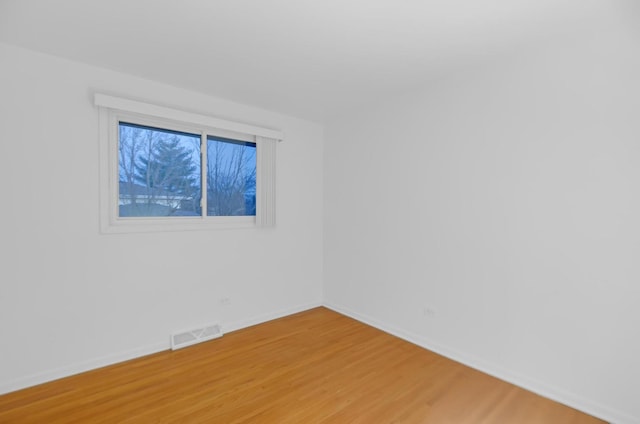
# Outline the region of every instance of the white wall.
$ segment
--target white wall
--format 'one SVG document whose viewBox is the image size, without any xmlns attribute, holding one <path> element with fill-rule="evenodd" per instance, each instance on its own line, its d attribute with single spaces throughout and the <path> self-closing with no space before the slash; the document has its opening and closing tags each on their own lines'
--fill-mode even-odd
<svg viewBox="0 0 640 424">
<path fill-rule="evenodd" d="M 327 125 L 325 151 L 325 301 L 332 307 L 486 371 L 615 422 L 640 423 L 640 283 L 640 38 L 620 21 L 610 21 L 581 33 L 559 38 L 451 75 L 416 91 L 385 100 Z"/>
<path fill-rule="evenodd" d="M 229 330 L 322 303 L 322 179 L 323 127 L 312 123 L 128 76 L 51 57 L 0 44 L 0 180 L 2 184 L 0 282 L 0 393 L 130 357 L 169 347 L 169 332 L 219 320 Z M 113 235 L 99 235 L 98 209 L 98 111 L 92 104 L 93 90 L 167 105 L 223 118 L 284 130 L 287 140 L 278 146 L 277 228 L 264 230 L 235 230 Z M 229 307 L 219 304 L 223 296 L 232 299 Z"/>
<path fill-rule="evenodd" d="M 637 325 L 640 320 L 640 239 L 639 156 L 640 65 L 637 34 L 625 32 L 622 24 L 607 26 L 453 74 L 424 88 L 389 99 L 329 124 L 325 141 L 322 128 L 316 124 L 136 78 L 0 44 L 0 180 L 3 186 L 0 218 L 0 393 L 167 347 L 169 332 L 218 319 L 232 329 L 321 303 L 323 273 L 326 304 L 457 359 L 613 421 L 623 423 L 639 422 L 640 352 Z M 274 230 L 255 230 L 108 235 L 98 234 L 98 115 L 90 100 L 95 90 L 283 130 L 287 138 L 278 151 L 278 227 Z M 218 304 L 222 297 L 232 298 L 230 307 Z"/>
</svg>

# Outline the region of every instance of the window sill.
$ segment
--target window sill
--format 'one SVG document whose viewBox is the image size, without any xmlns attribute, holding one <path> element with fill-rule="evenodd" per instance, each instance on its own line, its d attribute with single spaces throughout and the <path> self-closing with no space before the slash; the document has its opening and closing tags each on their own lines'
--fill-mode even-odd
<svg viewBox="0 0 640 424">
<path fill-rule="evenodd" d="M 102 225 L 101 232 L 105 234 L 132 233 L 139 233 L 177 231 L 198 231 L 232 229 L 245 229 L 256 228 L 256 218 L 253 216 L 240 216 L 238 217 L 209 217 L 205 218 L 199 217 L 187 218 L 183 217 L 170 219 L 164 218 L 119 218 L 111 221 L 106 225 Z"/>
</svg>

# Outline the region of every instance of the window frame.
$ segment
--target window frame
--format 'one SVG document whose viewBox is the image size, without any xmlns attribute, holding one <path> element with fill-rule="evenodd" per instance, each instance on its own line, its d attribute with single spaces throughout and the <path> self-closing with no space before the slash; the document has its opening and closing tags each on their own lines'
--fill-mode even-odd
<svg viewBox="0 0 640 424">
<path fill-rule="evenodd" d="M 100 121 L 100 228 L 102 233 L 122 233 L 206 230 L 242 228 L 271 227 L 275 225 L 275 143 L 283 139 L 282 132 L 212 117 L 96 93 L 94 100 L 99 109 Z M 119 217 L 119 154 L 118 147 L 120 122 L 140 125 L 200 135 L 201 141 L 200 162 L 202 179 L 206 172 L 206 145 L 208 136 L 219 137 L 256 143 L 256 216 L 206 216 L 206 204 L 202 205 L 203 215 L 199 216 L 161 217 Z M 206 195 L 201 197 L 201 202 L 206 202 Z"/>
</svg>

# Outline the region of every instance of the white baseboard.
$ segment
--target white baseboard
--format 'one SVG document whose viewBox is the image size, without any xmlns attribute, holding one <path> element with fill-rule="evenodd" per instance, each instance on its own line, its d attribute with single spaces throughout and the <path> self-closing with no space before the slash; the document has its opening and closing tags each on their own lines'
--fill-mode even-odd
<svg viewBox="0 0 640 424">
<path fill-rule="evenodd" d="M 288 308 L 260 315 L 243 320 L 222 324 L 223 330 L 226 333 L 232 332 L 241 329 L 245 328 L 290 315 L 317 307 L 323 306 L 323 302 L 317 301 L 319 302 L 313 302 L 296 306 L 297 307 Z"/>
<path fill-rule="evenodd" d="M 74 364 L 35 374 L 5 382 L 0 383 L 0 395 L 44 383 L 77 374 L 121 362 L 169 349 L 170 345 L 168 337 L 165 342 L 138 348 L 123 352 L 112 354 L 97 358 L 84 361 Z"/>
<path fill-rule="evenodd" d="M 458 351 L 418 335 L 384 323 L 372 317 L 354 311 L 342 305 L 325 301 L 324 306 L 328 308 L 366 324 L 460 363 L 555 401 L 584 412 L 613 424 L 640 424 L 640 419 L 581 397 L 574 394 L 548 385 L 536 380 L 510 371 L 489 362 Z"/>
<path fill-rule="evenodd" d="M 66 366 L 16 379 L 9 381 L 0 382 L 0 395 L 62 378 L 144 356 L 170 349 L 170 341 L 169 334 L 167 334 L 166 341 L 130 350 L 80 362 Z M 226 334 L 227 333 L 275 319 L 317 307 L 322 306 L 322 302 L 313 302 L 294 307 L 260 315 L 244 320 L 228 323 L 221 323 Z"/>
</svg>

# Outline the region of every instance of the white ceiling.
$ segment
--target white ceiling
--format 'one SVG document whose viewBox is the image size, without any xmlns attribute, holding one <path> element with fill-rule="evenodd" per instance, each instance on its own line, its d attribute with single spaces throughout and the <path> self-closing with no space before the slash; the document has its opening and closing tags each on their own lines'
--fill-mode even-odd
<svg viewBox="0 0 640 424">
<path fill-rule="evenodd" d="M 446 71 L 506 50 L 510 51 L 560 31 L 569 31 L 589 24 L 608 0 L 171 0 L 0 0 L 0 41 L 139 76 L 320 122 L 333 114 L 424 83 Z"/>
</svg>

